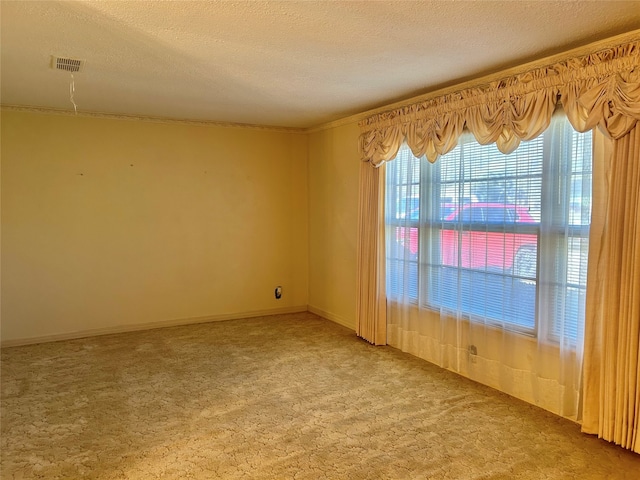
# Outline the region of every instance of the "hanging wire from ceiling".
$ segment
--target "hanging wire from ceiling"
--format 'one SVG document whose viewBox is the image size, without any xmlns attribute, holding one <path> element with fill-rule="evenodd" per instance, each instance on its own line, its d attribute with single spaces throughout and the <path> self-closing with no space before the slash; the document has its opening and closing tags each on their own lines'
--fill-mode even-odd
<svg viewBox="0 0 640 480">
<path fill-rule="evenodd" d="M 69 87 L 70 96 L 70 100 L 73 105 L 75 114 L 77 115 L 77 104 L 76 104 L 74 99 L 75 89 L 75 80 L 73 74 L 71 74 L 70 86 Z"/>
</svg>

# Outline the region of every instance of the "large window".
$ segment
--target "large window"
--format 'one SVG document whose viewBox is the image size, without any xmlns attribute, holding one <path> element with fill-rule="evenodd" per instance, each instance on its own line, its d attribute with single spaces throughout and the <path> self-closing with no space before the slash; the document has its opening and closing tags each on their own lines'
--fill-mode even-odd
<svg viewBox="0 0 640 480">
<path fill-rule="evenodd" d="M 529 142 L 524 142 L 510 155 L 501 154 L 494 145 L 479 145 L 472 136 L 462 137 L 457 147 L 432 164 L 423 159 L 415 158 L 406 145 L 387 166 L 386 213 L 387 295 L 391 301 L 418 303 L 423 307 L 445 310 L 475 320 L 491 323 L 525 334 L 553 340 L 560 337 L 575 338 L 584 321 L 588 241 L 591 207 L 592 135 L 576 133 L 565 118 L 561 116 L 553 119 L 552 125 L 544 134 Z"/>
</svg>

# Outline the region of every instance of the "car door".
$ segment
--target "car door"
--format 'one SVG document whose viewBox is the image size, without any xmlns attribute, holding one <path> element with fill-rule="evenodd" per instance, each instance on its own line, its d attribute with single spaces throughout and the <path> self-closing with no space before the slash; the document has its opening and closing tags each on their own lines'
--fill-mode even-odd
<svg viewBox="0 0 640 480">
<path fill-rule="evenodd" d="M 486 209 L 487 237 L 485 248 L 486 257 L 485 266 L 490 269 L 501 270 L 506 270 L 510 268 L 513 262 L 514 252 L 514 245 L 516 234 L 513 232 L 509 232 L 510 225 L 512 226 L 515 220 L 515 207 L 510 205 L 496 204 L 489 204 Z"/>
<path fill-rule="evenodd" d="M 483 250 L 486 250 L 486 233 L 484 232 L 471 230 L 473 223 L 483 222 L 484 218 L 483 209 L 482 205 L 472 204 L 466 204 L 454 214 L 450 215 L 446 222 L 441 234 L 442 264 L 446 266 L 450 266 L 472 268 L 483 265 L 484 256 Z"/>
<path fill-rule="evenodd" d="M 460 236 L 460 258 L 462 267 L 475 269 L 484 267 L 486 263 L 487 244 L 488 236 L 487 232 L 482 230 L 480 226 L 485 222 L 486 214 L 486 206 L 479 204 L 469 204 L 464 207 L 462 212 Z"/>
</svg>

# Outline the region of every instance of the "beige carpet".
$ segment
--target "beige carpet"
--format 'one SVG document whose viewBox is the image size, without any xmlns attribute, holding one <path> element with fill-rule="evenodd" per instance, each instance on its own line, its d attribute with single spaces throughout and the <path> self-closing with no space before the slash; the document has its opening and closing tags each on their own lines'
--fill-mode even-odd
<svg viewBox="0 0 640 480">
<path fill-rule="evenodd" d="M 630 479 L 640 478 L 640 456 L 580 433 L 577 425 L 388 347 L 373 347 L 356 338 L 352 331 L 311 314 L 305 313 L 179 327 L 6 349 L 2 350 L 1 479 L 41 478 L 52 479 L 247 479 Z"/>
</svg>

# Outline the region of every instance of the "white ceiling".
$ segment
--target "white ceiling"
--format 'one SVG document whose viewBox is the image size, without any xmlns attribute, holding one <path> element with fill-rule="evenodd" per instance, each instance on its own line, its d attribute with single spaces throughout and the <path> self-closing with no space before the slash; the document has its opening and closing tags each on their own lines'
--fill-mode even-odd
<svg viewBox="0 0 640 480">
<path fill-rule="evenodd" d="M 84 71 L 74 74 L 75 101 L 80 112 L 109 113 L 205 121 L 215 121 L 291 127 L 310 127 L 589 43 L 640 28 L 640 1 L 271 1 L 1 1 L 1 104 L 73 110 L 69 92 L 71 74 L 50 69 L 51 54 L 86 60 Z"/>
</svg>

